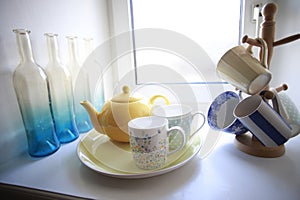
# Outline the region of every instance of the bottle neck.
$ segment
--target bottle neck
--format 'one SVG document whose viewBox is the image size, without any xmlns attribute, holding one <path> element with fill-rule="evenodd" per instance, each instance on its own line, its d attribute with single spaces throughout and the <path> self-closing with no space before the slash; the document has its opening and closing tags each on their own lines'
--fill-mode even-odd
<svg viewBox="0 0 300 200">
<path fill-rule="evenodd" d="M 93 50 L 93 38 L 85 38 L 83 39 L 84 41 L 84 51 L 85 55 L 84 56 L 85 59 L 89 56 L 90 52 L 91 54 Z"/>
<path fill-rule="evenodd" d="M 78 63 L 79 61 L 78 56 L 77 41 L 77 37 L 75 36 L 69 36 L 65 37 L 67 38 L 68 45 L 69 59 L 70 62 L 76 62 Z"/>
<path fill-rule="evenodd" d="M 47 44 L 49 60 L 49 62 L 60 62 L 60 58 L 59 54 L 57 38 L 57 34 L 49 33 L 45 33 Z"/>
<path fill-rule="evenodd" d="M 21 61 L 21 63 L 28 62 L 34 62 L 34 61 L 31 44 L 29 36 L 30 31 L 29 30 L 21 29 L 14 29 L 13 32 L 16 33 L 16 37 L 18 49 Z"/>
</svg>

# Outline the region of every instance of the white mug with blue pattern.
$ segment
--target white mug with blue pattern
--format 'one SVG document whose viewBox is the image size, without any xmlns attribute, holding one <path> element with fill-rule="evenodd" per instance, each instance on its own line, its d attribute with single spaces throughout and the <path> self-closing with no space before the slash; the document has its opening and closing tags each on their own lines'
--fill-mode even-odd
<svg viewBox="0 0 300 200">
<path fill-rule="evenodd" d="M 221 131 L 237 135 L 243 134 L 247 132 L 248 130 L 234 115 L 233 113 L 234 109 L 237 105 L 240 102 L 241 98 L 238 94 L 232 91 L 225 91 L 216 97 L 211 104 L 208 111 L 207 116 L 208 125 L 213 129 L 219 131 Z"/>
<path fill-rule="evenodd" d="M 248 97 L 243 100 L 235 107 L 234 112 L 234 116 L 238 118 L 250 131 L 261 143 L 268 147 L 274 147 L 282 145 L 290 139 L 292 135 L 292 128 L 285 119 L 276 112 L 268 103 L 263 100 L 261 96 L 257 95 L 253 95 Z"/>
</svg>

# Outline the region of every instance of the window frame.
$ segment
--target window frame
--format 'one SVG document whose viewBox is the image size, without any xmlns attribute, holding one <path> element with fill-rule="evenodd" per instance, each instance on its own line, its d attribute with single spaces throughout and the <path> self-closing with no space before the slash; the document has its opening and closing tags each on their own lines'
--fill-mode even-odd
<svg viewBox="0 0 300 200">
<path fill-rule="evenodd" d="M 114 62 L 115 69 L 113 75 L 113 79 L 115 83 L 122 76 L 122 72 L 120 72 L 120 68 L 126 71 L 134 69 L 135 71 L 135 77 L 134 77 L 136 85 L 141 84 L 138 82 L 137 61 L 135 49 L 135 32 L 133 12 L 132 0 L 109 0 L 108 3 L 109 15 L 110 35 L 114 37 L 125 33 L 131 33 L 126 36 L 131 43 L 128 47 L 132 49 L 131 59 L 127 59 L 126 62 L 118 60 Z M 246 1 L 244 0 L 240 0 L 240 9 L 239 34 L 239 38 L 241 38 L 244 34 L 244 30 L 251 31 L 248 35 L 252 35 L 252 32 L 255 32 L 255 24 L 249 19 L 252 11 L 249 9 L 244 9 L 251 7 L 251 5 L 255 3 L 255 0 Z M 114 41 L 111 46 L 112 52 L 112 57 L 117 58 L 121 51 L 119 46 L 123 46 L 117 41 Z M 227 84 L 223 81 L 216 81 L 216 82 L 180 83 L 181 84 Z M 238 45 L 240 45 L 240 40 L 238 38 Z M 124 65 L 128 67 L 127 69 L 124 69 Z"/>
</svg>

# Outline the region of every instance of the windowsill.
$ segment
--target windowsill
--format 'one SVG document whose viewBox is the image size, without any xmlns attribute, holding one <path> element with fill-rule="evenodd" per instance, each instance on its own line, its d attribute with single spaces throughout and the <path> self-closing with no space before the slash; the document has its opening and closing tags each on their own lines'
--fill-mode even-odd
<svg viewBox="0 0 300 200">
<path fill-rule="evenodd" d="M 76 154 L 76 148 L 80 138 L 69 144 L 63 145 L 57 152 L 50 156 L 40 159 L 33 159 L 25 154 L 14 160 L 0 166 L 0 183 L 26 187 L 21 190 L 17 186 L 15 191 L 20 195 L 24 191 L 31 191 L 35 194 L 40 195 L 39 191 L 29 189 L 43 190 L 41 196 L 45 195 L 51 198 L 74 199 L 78 197 L 98 199 L 136 199 L 142 197 L 146 199 L 244 199 L 298 199 L 300 195 L 299 187 L 300 183 L 300 161 L 299 157 L 300 151 L 299 145 L 300 137 L 293 138 L 286 143 L 286 153 L 282 156 L 278 158 L 261 158 L 248 155 L 236 149 L 233 143 L 234 139 L 233 135 L 222 133 L 219 141 L 214 149 L 208 156 L 203 159 L 198 155 L 184 166 L 172 172 L 151 178 L 130 180 L 108 177 L 91 170 L 82 164 Z M 83 133 L 80 137 L 84 137 Z M 1 186 L 0 189 L 5 187 Z"/>
</svg>

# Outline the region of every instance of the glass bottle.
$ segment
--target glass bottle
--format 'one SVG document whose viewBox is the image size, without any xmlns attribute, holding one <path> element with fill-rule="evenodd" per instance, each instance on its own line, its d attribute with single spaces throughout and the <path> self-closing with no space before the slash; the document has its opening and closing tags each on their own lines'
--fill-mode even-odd
<svg viewBox="0 0 300 200">
<path fill-rule="evenodd" d="M 84 46 L 83 56 L 82 61 L 84 62 L 92 52 L 94 49 L 93 42 L 93 38 L 83 38 Z"/>
<path fill-rule="evenodd" d="M 30 39 L 29 35 L 30 31 L 23 29 L 14 29 L 13 31 L 16 35 L 17 44 L 20 57 L 20 63 L 15 70 L 13 74 L 13 83 L 23 121 L 26 133 L 28 144 L 28 151 L 31 156 L 36 157 L 40 157 L 52 154 L 60 148 L 60 143 L 57 137 L 55 130 L 51 107 L 51 100 L 49 90 L 49 84 L 48 79 L 43 69 L 35 62 L 32 51 Z"/>
<path fill-rule="evenodd" d="M 100 112 L 104 103 L 104 96 L 103 81 L 103 77 L 99 77 L 102 79 L 98 79 L 98 81 L 96 87 L 94 91 L 94 96 L 91 97 L 93 102 L 94 102 L 94 106 L 98 112 Z M 95 48 L 94 47 L 94 42 L 93 38 L 89 38 L 85 37 L 87 38 L 83 38 L 84 49 L 83 66 L 89 62 L 86 62 L 87 59 L 93 59 L 91 56 Z"/>
<path fill-rule="evenodd" d="M 71 72 L 73 88 L 74 105 L 75 111 L 75 118 L 77 127 L 80 133 L 86 132 L 93 128 L 89 117 L 89 116 L 87 112 L 80 103 L 80 102 L 84 100 L 88 100 L 91 101 L 90 89 L 89 84 L 89 78 L 88 74 L 85 69 L 86 68 L 81 68 L 81 65 L 79 61 L 77 42 L 77 37 L 75 36 L 67 36 L 68 49 L 69 55 L 69 59 L 67 63 L 67 66 L 70 72 Z"/>
<path fill-rule="evenodd" d="M 45 70 L 49 80 L 50 86 L 52 105 L 53 114 L 55 123 L 55 127 L 58 139 L 62 143 L 67 143 L 73 141 L 79 137 L 79 133 L 76 125 L 75 118 L 73 101 L 72 82 L 71 75 L 69 72 L 61 62 L 58 47 L 57 34 L 49 33 L 45 33 L 47 44 L 49 59 L 49 61 L 45 68 Z"/>
</svg>

